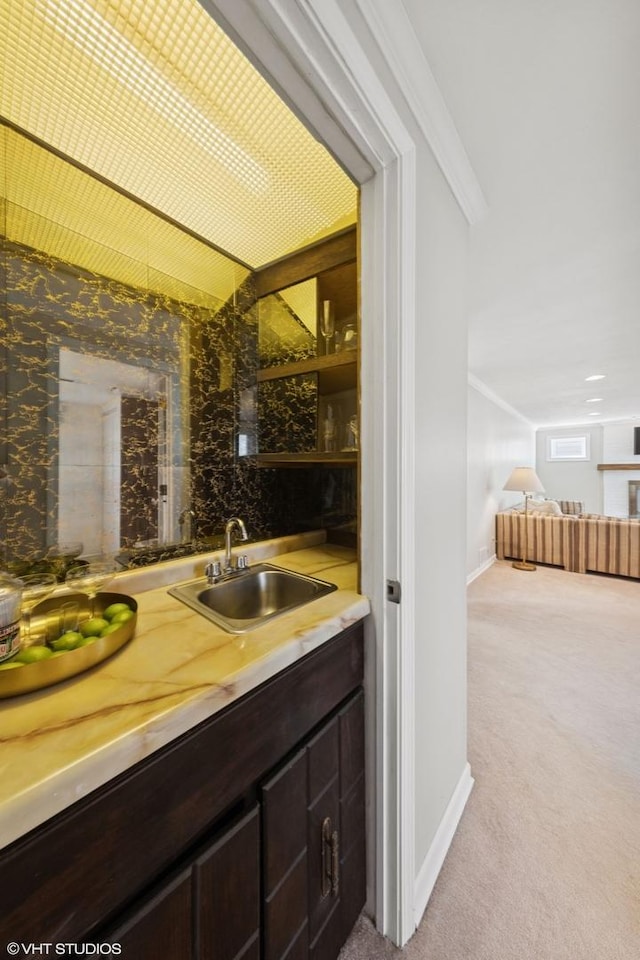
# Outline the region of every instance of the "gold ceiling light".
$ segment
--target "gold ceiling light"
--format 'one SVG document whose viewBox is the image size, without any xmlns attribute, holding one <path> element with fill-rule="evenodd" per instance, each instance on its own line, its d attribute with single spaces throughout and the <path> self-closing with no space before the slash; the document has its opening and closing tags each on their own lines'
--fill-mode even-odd
<svg viewBox="0 0 640 960">
<path fill-rule="evenodd" d="M 149 106 L 210 153 L 219 162 L 223 164 L 242 182 L 257 192 L 266 189 L 268 182 L 268 173 L 229 137 L 191 104 L 181 92 L 165 79 L 159 69 L 142 55 L 130 41 L 113 27 L 95 10 L 81 0 L 37 0 L 35 9 L 50 24 L 118 81 L 126 86 L 136 95 L 144 99 Z"/>
<path fill-rule="evenodd" d="M 0 54 L 3 64 L 0 116 L 249 266 L 258 267 L 356 222 L 357 189 L 331 157 L 285 105 L 196 0 L 4 0 L 0 7 Z"/>
<path fill-rule="evenodd" d="M 9 240 L 94 273 L 130 286 L 216 311 L 231 297 L 248 275 L 246 268 L 125 196 L 10 129 L 3 126 L 0 130 L 0 154 L 5 160 L 6 199 L 4 232 Z"/>
</svg>

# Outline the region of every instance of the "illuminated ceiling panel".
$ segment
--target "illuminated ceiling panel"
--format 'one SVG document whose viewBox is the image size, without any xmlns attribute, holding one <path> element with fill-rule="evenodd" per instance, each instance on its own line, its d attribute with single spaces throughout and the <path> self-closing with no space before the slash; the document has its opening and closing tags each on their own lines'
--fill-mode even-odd
<svg viewBox="0 0 640 960">
<path fill-rule="evenodd" d="M 357 188 L 195 0 L 91 0 L 5 0 L 0 6 L 0 51 L 4 68 L 0 112 L 5 118 L 254 268 L 356 222 Z"/>
<path fill-rule="evenodd" d="M 146 290 L 215 310 L 228 299 L 248 275 L 247 269 L 126 197 L 11 130 L 3 127 L 0 131 L 0 154 L 5 158 L 6 234 L 9 239 L 90 271 L 142 290 Z"/>
</svg>

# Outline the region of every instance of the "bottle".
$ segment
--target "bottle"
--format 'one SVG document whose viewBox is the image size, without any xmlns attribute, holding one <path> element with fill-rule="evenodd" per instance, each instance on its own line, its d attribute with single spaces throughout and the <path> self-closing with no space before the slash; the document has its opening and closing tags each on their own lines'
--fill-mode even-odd
<svg viewBox="0 0 640 960">
<path fill-rule="evenodd" d="M 22 584 L 5 573 L 0 573 L 0 662 L 4 661 L 18 651 L 20 642 L 20 615 L 22 596 Z"/>
<path fill-rule="evenodd" d="M 327 405 L 327 415 L 324 421 L 323 434 L 324 452 L 334 452 L 336 448 L 336 424 L 333 418 L 333 410 L 331 405 Z"/>
</svg>

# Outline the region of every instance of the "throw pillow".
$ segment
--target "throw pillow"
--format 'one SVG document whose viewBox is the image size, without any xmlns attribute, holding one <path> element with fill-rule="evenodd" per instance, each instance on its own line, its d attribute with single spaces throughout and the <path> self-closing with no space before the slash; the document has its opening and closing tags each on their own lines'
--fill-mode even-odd
<svg viewBox="0 0 640 960">
<path fill-rule="evenodd" d="M 562 516 L 562 512 L 558 503 L 552 500 L 538 500 L 530 499 L 528 506 L 528 512 L 534 514 L 554 516 Z"/>
</svg>

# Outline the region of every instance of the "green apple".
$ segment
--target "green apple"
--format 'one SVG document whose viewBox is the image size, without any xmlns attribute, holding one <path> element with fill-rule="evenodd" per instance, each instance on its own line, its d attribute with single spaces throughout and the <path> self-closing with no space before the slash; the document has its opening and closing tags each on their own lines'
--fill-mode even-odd
<svg viewBox="0 0 640 960">
<path fill-rule="evenodd" d="M 35 663 L 50 658 L 53 652 L 48 647 L 41 645 L 37 645 L 35 646 L 31 646 L 19 651 L 19 653 L 14 657 L 15 661 L 25 664 Z"/>
<path fill-rule="evenodd" d="M 94 636 L 98 636 L 104 628 L 108 626 L 108 621 L 101 617 L 94 617 L 79 624 L 79 630 L 83 637 Z"/>
<path fill-rule="evenodd" d="M 111 617 L 111 624 L 117 623 L 117 624 L 121 625 L 126 622 L 133 618 L 136 614 L 131 609 L 121 610 Z"/>
<path fill-rule="evenodd" d="M 103 612 L 102 616 L 108 620 L 112 620 L 116 615 L 122 612 L 131 612 L 129 605 L 123 602 L 116 602 L 107 607 Z"/>
<path fill-rule="evenodd" d="M 51 648 L 55 651 L 62 652 L 74 649 L 78 646 L 83 639 L 83 635 L 78 632 L 69 631 L 63 634 L 57 639 L 50 641 Z"/>
</svg>

